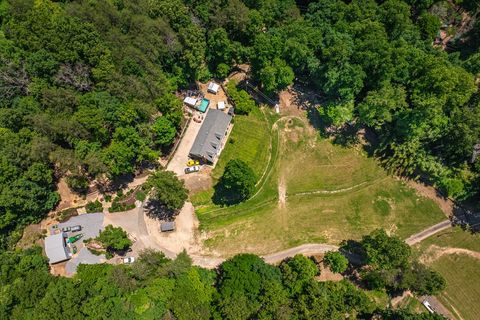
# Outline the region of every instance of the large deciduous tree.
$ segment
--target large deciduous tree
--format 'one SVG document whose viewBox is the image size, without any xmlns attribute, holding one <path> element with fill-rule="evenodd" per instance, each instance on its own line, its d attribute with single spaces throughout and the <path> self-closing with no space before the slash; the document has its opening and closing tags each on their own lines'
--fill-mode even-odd
<svg viewBox="0 0 480 320">
<path fill-rule="evenodd" d="M 114 227 L 111 225 L 107 225 L 104 230 L 100 232 L 99 236 L 95 239 L 98 241 L 108 250 L 117 251 L 121 251 L 125 250 L 131 246 L 132 242 L 128 237 L 127 232 L 120 227 Z"/>
<path fill-rule="evenodd" d="M 184 185 L 184 181 L 179 179 L 174 172 L 161 170 L 156 172 L 148 178 L 144 188 L 150 192 L 150 198 L 155 201 L 157 201 L 160 206 L 170 212 L 175 212 L 182 208 L 188 196 L 188 192 Z"/>
<path fill-rule="evenodd" d="M 232 205 L 246 200 L 251 196 L 252 196 L 255 189 L 256 178 L 252 169 L 243 161 L 238 159 L 228 161 L 224 173 L 215 187 L 214 201 L 223 204 Z"/>
</svg>

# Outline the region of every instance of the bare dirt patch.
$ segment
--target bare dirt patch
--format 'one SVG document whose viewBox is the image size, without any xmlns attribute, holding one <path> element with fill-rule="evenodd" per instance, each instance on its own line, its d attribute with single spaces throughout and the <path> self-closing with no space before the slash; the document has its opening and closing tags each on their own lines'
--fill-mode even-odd
<svg viewBox="0 0 480 320">
<path fill-rule="evenodd" d="M 58 183 L 57 186 L 57 192 L 59 193 L 61 200 L 58 206 L 57 205 L 57 210 L 62 210 L 79 204 L 77 203 L 82 201 L 82 198 L 76 194 L 71 191 L 66 182 L 66 178 L 61 178 Z"/>
<path fill-rule="evenodd" d="M 175 219 L 176 230 L 172 232 L 160 232 L 160 227 L 161 221 L 149 217 L 145 215 L 145 220 L 149 236 L 153 238 L 160 246 L 170 251 L 178 254 L 185 249 L 190 254 L 198 254 L 202 252 L 202 248 L 200 244 L 198 228 L 199 224 L 198 220 L 195 214 L 193 206 L 190 202 L 186 202 L 179 214 Z"/>
<path fill-rule="evenodd" d="M 66 263 L 68 262 L 63 262 L 52 265 L 50 265 L 50 273 L 55 276 L 59 276 L 66 277 L 68 276 L 66 272 Z"/>
<path fill-rule="evenodd" d="M 332 272 L 323 262 L 324 255 L 316 255 L 315 254 L 314 259 L 316 262 L 319 269 L 320 274 L 314 278 L 318 281 L 324 282 L 327 281 L 333 281 L 337 282 L 343 280 L 343 276 L 341 274 Z"/>
<path fill-rule="evenodd" d="M 185 181 L 185 186 L 189 191 L 190 195 L 202 191 L 208 190 L 212 187 L 211 168 L 207 167 L 207 168 L 202 169 L 202 171 L 198 173 L 191 174 L 182 176 L 181 179 Z"/>
<path fill-rule="evenodd" d="M 294 90 L 289 88 L 289 89 L 284 90 L 279 93 L 279 99 L 280 113 L 283 115 L 293 116 L 300 117 L 305 117 L 305 112 L 302 108 L 303 106 L 298 103 L 299 99 L 297 94 Z"/>
<path fill-rule="evenodd" d="M 425 264 L 430 264 L 435 261 L 439 259 L 442 255 L 461 254 L 467 255 L 480 260 L 480 252 L 470 250 L 461 248 L 444 247 L 440 247 L 435 245 L 431 245 L 420 258 L 420 261 Z"/>
<path fill-rule="evenodd" d="M 278 188 L 278 199 L 280 209 L 285 207 L 286 199 L 286 186 L 285 179 L 283 176 L 279 179 Z"/>
</svg>

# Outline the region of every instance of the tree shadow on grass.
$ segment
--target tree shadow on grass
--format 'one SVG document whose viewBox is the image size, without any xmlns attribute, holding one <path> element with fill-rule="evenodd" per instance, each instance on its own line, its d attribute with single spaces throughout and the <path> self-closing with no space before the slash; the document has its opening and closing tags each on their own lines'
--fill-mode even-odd
<svg viewBox="0 0 480 320">
<path fill-rule="evenodd" d="M 153 199 L 149 199 L 144 205 L 144 209 L 147 216 L 155 219 L 169 221 L 173 221 L 180 211 L 176 210 L 170 209 L 158 201 Z"/>
<path fill-rule="evenodd" d="M 358 135 L 358 127 L 355 125 L 351 125 L 347 124 L 342 127 L 338 129 L 335 133 L 333 141 L 333 144 L 339 145 L 345 147 L 351 147 L 359 143 L 360 141 Z"/>
</svg>

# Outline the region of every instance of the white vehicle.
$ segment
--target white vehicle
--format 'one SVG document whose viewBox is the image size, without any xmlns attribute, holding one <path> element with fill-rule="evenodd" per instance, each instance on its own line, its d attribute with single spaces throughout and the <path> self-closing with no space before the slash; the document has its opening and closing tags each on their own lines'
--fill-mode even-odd
<svg viewBox="0 0 480 320">
<path fill-rule="evenodd" d="M 135 260 L 135 258 L 133 257 L 126 257 L 122 259 L 123 263 L 126 264 L 130 264 L 134 262 Z"/>
<path fill-rule="evenodd" d="M 71 226 L 63 227 L 62 230 L 64 232 L 77 232 L 82 230 L 81 226 L 79 225 L 74 225 L 76 226 Z"/>
<path fill-rule="evenodd" d="M 434 314 L 432 313 L 436 313 L 435 312 L 433 308 L 427 300 L 424 300 L 422 303 L 427 310 L 431 313 Z"/>
<path fill-rule="evenodd" d="M 185 173 L 187 174 L 195 172 L 198 172 L 200 170 L 200 166 L 196 165 L 197 166 L 186 167 L 185 169 Z"/>
</svg>

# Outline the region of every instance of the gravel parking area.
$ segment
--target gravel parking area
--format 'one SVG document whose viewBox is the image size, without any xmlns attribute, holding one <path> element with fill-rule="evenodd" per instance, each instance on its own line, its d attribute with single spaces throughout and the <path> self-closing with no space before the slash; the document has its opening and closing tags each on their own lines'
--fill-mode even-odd
<svg viewBox="0 0 480 320">
<path fill-rule="evenodd" d="M 89 214 L 83 214 L 70 218 L 67 222 L 59 223 L 57 230 L 61 230 L 64 227 L 80 225 L 82 230 L 78 232 L 68 232 L 68 237 L 81 233 L 84 235 L 81 239 L 74 243 L 78 251 L 70 260 L 66 262 L 65 269 L 66 275 L 70 276 L 76 273 L 78 265 L 82 264 L 94 264 L 106 261 L 105 255 L 100 255 L 98 256 L 91 253 L 84 245 L 83 240 L 97 237 L 102 229 L 105 216 L 104 213 L 91 213 Z M 51 227 L 51 233 L 54 234 L 54 229 Z"/>
<path fill-rule="evenodd" d="M 105 255 L 98 255 L 98 256 L 91 253 L 87 248 L 83 247 L 76 255 L 76 256 L 67 262 L 65 266 L 65 270 L 67 275 L 70 276 L 76 273 L 77 269 L 80 264 L 96 264 L 101 263 L 106 261 L 106 259 Z"/>
<path fill-rule="evenodd" d="M 72 236 L 79 233 L 83 233 L 83 239 L 96 238 L 99 234 L 99 233 L 103 228 L 104 213 L 92 213 L 88 214 L 83 214 L 70 218 L 67 222 L 59 223 L 57 228 L 60 230 L 64 227 L 80 225 L 82 228 L 81 232 L 70 233 L 67 235 Z M 51 231 L 53 235 L 53 230 L 51 227 Z"/>
</svg>

